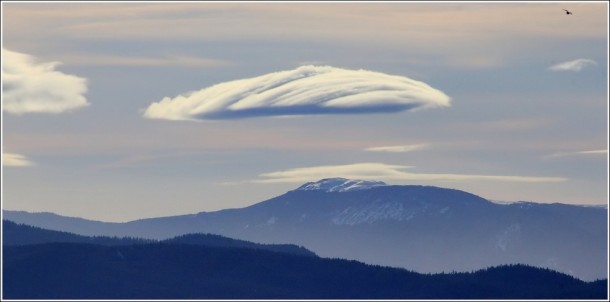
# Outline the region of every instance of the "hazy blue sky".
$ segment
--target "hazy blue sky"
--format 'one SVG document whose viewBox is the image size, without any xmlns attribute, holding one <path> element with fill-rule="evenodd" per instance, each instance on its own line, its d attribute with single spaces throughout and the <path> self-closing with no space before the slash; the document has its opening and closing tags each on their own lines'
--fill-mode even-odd
<svg viewBox="0 0 610 302">
<path fill-rule="evenodd" d="M 309 180 L 339 176 L 382 180 L 392 184 L 424 184 L 465 190 L 492 200 L 606 204 L 608 199 L 608 6 L 606 2 L 568 3 L 31 3 L 2 2 L 2 75 L 3 79 L 2 148 L 3 154 L 2 209 L 44 211 L 99 220 L 119 221 L 247 206 L 281 194 Z M 276 89 L 272 83 L 299 79 Z M 338 94 L 349 94 L 348 99 L 333 99 Z M 566 16 L 563 7 L 574 13 Z"/>
</svg>

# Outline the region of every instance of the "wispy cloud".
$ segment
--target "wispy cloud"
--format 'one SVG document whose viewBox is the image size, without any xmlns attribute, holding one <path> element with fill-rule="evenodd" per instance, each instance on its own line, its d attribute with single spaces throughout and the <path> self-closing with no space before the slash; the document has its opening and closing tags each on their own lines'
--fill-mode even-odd
<svg viewBox="0 0 610 302">
<path fill-rule="evenodd" d="M 372 147 L 364 149 L 364 151 L 377 152 L 381 152 L 402 153 L 407 152 L 424 149 L 428 147 L 428 144 L 411 144 L 413 145 L 408 145 L 388 146 Z"/>
<path fill-rule="evenodd" d="M 2 48 L 2 65 L 3 110 L 13 114 L 36 113 L 59 113 L 86 106 L 88 102 L 84 96 L 87 90 L 86 79 L 73 75 L 63 73 L 54 69 L 61 63 L 53 62 L 38 63 L 34 57 L 29 55 L 8 50 Z"/>
<path fill-rule="evenodd" d="M 149 56 L 124 56 L 116 55 L 94 54 L 68 54 L 61 57 L 61 60 L 72 65 L 99 66 L 145 66 L 156 67 L 175 66 L 191 68 L 212 67 L 225 66 L 233 63 L 224 60 L 195 56 L 179 55 Z"/>
<path fill-rule="evenodd" d="M 518 182 L 558 182 L 565 181 L 567 178 L 557 177 L 512 176 L 494 175 L 449 174 L 414 173 L 405 171 L 404 170 L 412 167 L 408 166 L 398 165 L 392 165 L 381 163 L 355 163 L 357 164 L 339 165 L 321 166 L 298 168 L 261 174 L 254 182 L 261 183 L 299 183 L 317 180 L 330 177 L 341 177 L 351 179 L 378 180 L 389 181 L 472 181 L 470 180 L 485 181 Z"/>
<path fill-rule="evenodd" d="M 545 158 L 555 158 L 571 156 L 590 156 L 603 155 L 607 155 L 609 150 L 605 149 L 600 149 L 598 150 L 588 150 L 584 151 L 566 152 L 559 152 L 547 155 Z"/>
<path fill-rule="evenodd" d="M 597 62 L 593 60 L 589 59 L 578 59 L 574 60 L 560 63 L 549 67 L 550 70 L 555 71 L 572 71 L 576 72 L 580 71 L 584 68 L 591 65 L 597 65 Z"/>
<path fill-rule="evenodd" d="M 28 37 L 27 41 L 38 41 L 37 46 L 53 42 L 59 44 L 62 39 L 100 41 L 194 42 L 241 41 L 296 41 L 308 43 L 345 43 L 365 49 L 367 45 L 399 46 L 403 49 L 430 55 L 425 64 L 447 64 L 459 68 L 488 68 L 508 64 L 509 59 L 522 52 L 530 56 L 548 53 L 537 48 L 538 43 L 507 43 L 507 38 L 516 37 L 538 41 L 550 38 L 574 39 L 607 37 L 606 10 L 603 3 L 586 3 L 578 7 L 579 16 L 588 16 L 571 23 L 556 12 L 562 13 L 560 4 L 546 3 L 461 3 L 434 5 L 427 3 L 244 3 L 169 3 L 90 3 L 75 5 L 71 3 L 42 3 L 12 4 L 4 7 L 3 25 L 11 30 L 2 32 L 4 40 L 16 41 L 18 37 Z M 519 16 L 521 22 L 513 22 L 506 27 L 506 16 Z"/>
<path fill-rule="evenodd" d="M 12 167 L 27 167 L 32 166 L 35 164 L 34 163 L 22 155 L 13 153 L 4 153 L 3 151 L 2 156 L 2 164 L 3 166 Z"/>
<path fill-rule="evenodd" d="M 148 118 L 175 120 L 186 120 L 229 119 L 268 116 L 285 116 L 335 114 L 355 114 L 397 112 L 421 108 L 449 106 L 450 98 L 442 92 L 429 86 L 425 83 L 404 77 L 363 70 L 350 70 L 324 66 L 316 66 L 308 65 L 292 70 L 276 72 L 256 77 L 222 83 L 172 98 L 167 97 L 160 101 L 152 104 L 146 109 L 144 116 Z"/>
</svg>

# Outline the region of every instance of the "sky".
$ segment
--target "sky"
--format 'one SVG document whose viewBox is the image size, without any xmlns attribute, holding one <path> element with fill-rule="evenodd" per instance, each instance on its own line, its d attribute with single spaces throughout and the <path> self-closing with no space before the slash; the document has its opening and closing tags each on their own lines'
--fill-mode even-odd
<svg viewBox="0 0 610 302">
<path fill-rule="evenodd" d="M 2 209 L 47 212 L 104 221 L 121 221 L 245 207 L 282 194 L 306 182 L 331 177 L 377 180 L 396 185 L 429 185 L 463 190 L 494 201 L 529 201 L 545 203 L 608 204 L 608 6 L 607 2 L 384 2 L 299 3 L 203 2 L 2 2 Z"/>
</svg>

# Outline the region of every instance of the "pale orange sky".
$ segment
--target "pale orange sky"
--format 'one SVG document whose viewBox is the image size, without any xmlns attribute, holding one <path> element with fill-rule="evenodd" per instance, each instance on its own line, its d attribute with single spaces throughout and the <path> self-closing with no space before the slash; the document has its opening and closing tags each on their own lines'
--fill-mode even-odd
<svg viewBox="0 0 610 302">
<path fill-rule="evenodd" d="M 87 105 L 56 113 L 12 113 L 3 109 L 2 151 L 32 165 L 3 167 L 2 204 L 4 209 L 53 212 L 61 214 L 111 221 L 190 213 L 251 205 L 299 186 L 298 181 L 339 170 L 354 176 L 360 167 L 378 167 L 378 173 L 369 174 L 393 184 L 427 184 L 460 189 L 494 200 L 605 204 L 608 199 L 608 6 L 606 2 L 470 3 L 376 3 L 36 3 L 2 2 L 2 48 L 34 58 L 24 69 L 47 66 L 51 75 L 64 74 L 64 78 L 83 79 L 85 84 L 70 82 L 75 94 L 86 97 Z M 150 104 L 222 83 L 293 69 L 306 64 L 325 65 L 352 70 L 362 69 L 419 80 L 451 97 L 450 106 L 412 112 L 286 117 L 272 117 L 194 122 L 145 119 L 142 114 Z M 578 70 L 553 70 L 551 66 L 574 61 L 591 62 Z M 372 152 L 390 147 L 404 152 Z M 23 75 L 17 83 L 28 83 L 28 75 Z M 62 87 L 68 80 L 44 88 Z M 4 96 L 17 88 L 6 86 Z M 266 174 L 280 177 L 267 182 Z M 574 15 L 566 15 L 562 8 L 570 9 Z M 307 177 L 301 171 L 317 172 Z M 427 147 L 412 150 L 413 144 Z"/>
</svg>

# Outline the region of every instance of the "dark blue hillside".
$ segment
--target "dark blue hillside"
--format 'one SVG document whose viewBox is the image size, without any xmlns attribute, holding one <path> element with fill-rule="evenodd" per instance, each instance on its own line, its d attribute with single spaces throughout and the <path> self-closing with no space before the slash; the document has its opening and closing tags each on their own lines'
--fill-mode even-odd
<svg viewBox="0 0 610 302">
<path fill-rule="evenodd" d="M 565 299 L 606 298 L 606 282 L 587 283 L 557 272 L 521 265 L 503 266 L 472 273 L 440 274 L 425 275 L 399 269 L 368 265 L 353 261 L 300 256 L 257 249 L 209 247 L 196 245 L 163 243 L 127 246 L 107 246 L 72 243 L 51 243 L 38 245 L 8 246 L 3 247 L 3 298 L 8 299 Z"/>
<path fill-rule="evenodd" d="M 244 248 L 257 249 L 283 253 L 286 253 L 303 256 L 309 256 L 316 257 L 317 255 L 303 247 L 290 244 L 261 244 L 240 240 L 230 238 L 218 235 L 210 234 L 186 234 L 161 241 L 162 243 L 175 244 L 187 244 L 200 245 L 214 247 Z"/>
<path fill-rule="evenodd" d="M 155 242 L 155 240 L 149 239 L 144 239 L 128 237 L 91 236 L 85 236 L 67 232 L 50 230 L 23 224 L 18 224 L 8 220 L 2 220 L 2 227 L 3 232 L 2 241 L 3 246 L 12 245 L 20 245 L 35 244 L 57 242 L 82 243 L 87 243 L 105 245 L 127 245 L 149 243 Z"/>
</svg>

